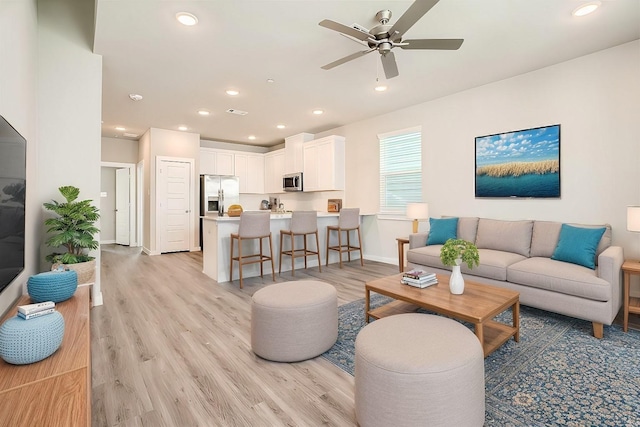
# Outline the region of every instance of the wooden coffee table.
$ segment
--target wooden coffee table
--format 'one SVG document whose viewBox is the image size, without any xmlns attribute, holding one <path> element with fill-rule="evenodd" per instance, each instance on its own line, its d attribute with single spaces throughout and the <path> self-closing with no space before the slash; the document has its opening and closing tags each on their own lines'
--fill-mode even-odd
<svg viewBox="0 0 640 427">
<path fill-rule="evenodd" d="M 497 349 L 513 335 L 515 342 L 519 342 L 519 293 L 508 289 L 476 283 L 465 279 L 465 286 L 463 295 L 454 295 L 449 292 L 449 277 L 445 275 L 437 275 L 438 284 L 422 289 L 400 283 L 402 273 L 368 282 L 365 286 L 365 317 L 367 324 L 370 317 L 377 319 L 390 315 L 411 312 L 421 308 L 456 319 L 473 323 L 475 328 L 475 333 L 483 347 L 485 357 Z M 396 300 L 375 309 L 370 308 L 370 292 L 375 292 L 392 298 Z M 494 317 L 508 309 L 512 307 L 513 318 L 512 325 L 505 324 L 495 321 Z"/>
</svg>

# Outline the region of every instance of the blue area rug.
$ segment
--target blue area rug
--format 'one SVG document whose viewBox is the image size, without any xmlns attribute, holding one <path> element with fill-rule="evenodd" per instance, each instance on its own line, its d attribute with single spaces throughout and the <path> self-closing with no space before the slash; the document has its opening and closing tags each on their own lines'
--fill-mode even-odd
<svg viewBox="0 0 640 427">
<path fill-rule="evenodd" d="M 624 333 L 619 325 L 605 326 L 603 340 L 592 337 L 592 323 L 532 308 L 521 306 L 520 331 L 520 342 L 509 341 L 485 359 L 486 415 L 485 426 L 640 426 L 640 332 L 634 330 Z M 354 375 L 354 345 L 357 334 L 364 325 L 364 299 L 339 307 L 339 333 L 337 343 L 322 356 L 349 374 Z M 372 293 L 372 307 L 380 306 L 391 299 Z M 498 320 L 511 323 L 511 311 L 499 315 Z"/>
</svg>

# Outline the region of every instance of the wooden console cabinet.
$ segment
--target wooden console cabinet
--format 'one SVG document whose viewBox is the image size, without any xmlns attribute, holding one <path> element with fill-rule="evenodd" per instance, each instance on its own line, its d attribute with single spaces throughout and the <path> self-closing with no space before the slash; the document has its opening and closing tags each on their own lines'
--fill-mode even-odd
<svg viewBox="0 0 640 427">
<path fill-rule="evenodd" d="M 64 337 L 60 348 L 51 356 L 39 362 L 27 365 L 11 365 L 0 359 L 0 426 L 56 426 L 75 427 L 91 425 L 91 395 L 90 314 L 90 287 L 86 286 L 78 288 L 73 298 L 56 305 L 56 309 L 61 313 L 65 321 Z M 30 300 L 28 296 L 23 296 L 16 305 L 28 304 Z M 1 322 L 17 314 L 14 306 Z"/>
</svg>

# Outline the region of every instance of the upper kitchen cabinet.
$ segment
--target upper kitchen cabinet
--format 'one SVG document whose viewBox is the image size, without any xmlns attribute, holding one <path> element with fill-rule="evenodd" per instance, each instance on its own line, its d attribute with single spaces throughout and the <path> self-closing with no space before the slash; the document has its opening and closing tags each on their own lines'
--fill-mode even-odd
<svg viewBox="0 0 640 427">
<path fill-rule="evenodd" d="M 309 133 L 302 133 L 285 138 L 285 153 L 284 174 L 303 172 L 304 168 L 303 145 L 305 143 L 313 140 L 314 135 Z"/>
<path fill-rule="evenodd" d="M 235 174 L 239 179 L 240 189 L 240 193 L 244 193 L 261 194 L 265 193 L 265 159 L 263 154 L 251 153 L 237 152 L 234 154 Z"/>
<path fill-rule="evenodd" d="M 285 149 L 281 149 L 275 151 L 269 152 L 264 155 L 264 187 L 265 193 L 271 194 L 278 193 L 283 193 L 282 179 L 285 172 Z"/>
<path fill-rule="evenodd" d="M 327 137 L 304 143 L 303 148 L 304 170 L 303 181 L 304 191 L 321 191 L 344 190 L 345 186 L 345 138 L 341 136 L 333 135 Z"/>
<path fill-rule="evenodd" d="M 232 151 L 218 150 L 202 147 L 200 149 L 200 174 L 219 175 L 234 175 L 234 155 Z"/>
</svg>

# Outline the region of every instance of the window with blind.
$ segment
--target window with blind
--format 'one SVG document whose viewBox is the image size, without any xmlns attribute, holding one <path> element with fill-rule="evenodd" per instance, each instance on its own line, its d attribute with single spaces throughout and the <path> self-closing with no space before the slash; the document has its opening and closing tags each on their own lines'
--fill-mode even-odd
<svg viewBox="0 0 640 427">
<path fill-rule="evenodd" d="M 406 204 L 412 202 L 422 202 L 422 162 L 421 155 L 422 149 L 420 128 L 412 128 L 405 130 L 386 134 L 378 135 L 380 147 L 380 213 L 405 213 Z"/>
</svg>

